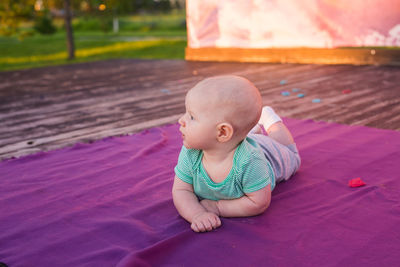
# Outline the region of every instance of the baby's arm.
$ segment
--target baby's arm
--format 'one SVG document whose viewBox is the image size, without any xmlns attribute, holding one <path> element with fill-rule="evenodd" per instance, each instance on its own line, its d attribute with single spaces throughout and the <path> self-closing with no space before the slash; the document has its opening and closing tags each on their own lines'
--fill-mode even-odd
<svg viewBox="0 0 400 267">
<path fill-rule="evenodd" d="M 212 211 L 213 209 L 217 209 L 220 216 L 225 217 L 242 217 L 253 216 L 258 215 L 262 213 L 269 207 L 271 199 L 271 186 L 269 185 L 262 189 L 245 195 L 238 199 L 214 201 L 210 200 L 203 200 L 201 203 L 207 210 Z"/>
<path fill-rule="evenodd" d="M 189 222 L 191 223 L 191 227 L 195 232 L 199 232 L 210 231 L 220 226 L 221 222 L 217 214 L 206 210 L 199 202 L 193 190 L 193 186 L 183 181 L 176 176 L 175 177 L 172 192 L 174 204 L 180 215 Z"/>
</svg>

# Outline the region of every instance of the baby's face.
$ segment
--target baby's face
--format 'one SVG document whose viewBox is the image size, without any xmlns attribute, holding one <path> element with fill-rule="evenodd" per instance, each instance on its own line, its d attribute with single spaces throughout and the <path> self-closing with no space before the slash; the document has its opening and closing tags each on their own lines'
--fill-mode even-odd
<svg viewBox="0 0 400 267">
<path fill-rule="evenodd" d="M 216 140 L 217 132 L 217 123 L 218 125 L 216 110 L 210 105 L 206 97 L 200 95 L 199 91 L 189 91 L 186 97 L 185 105 L 186 109 L 186 113 L 179 119 L 180 131 L 182 133 L 183 143 L 186 148 L 191 149 L 206 149 L 213 145 Z"/>
</svg>

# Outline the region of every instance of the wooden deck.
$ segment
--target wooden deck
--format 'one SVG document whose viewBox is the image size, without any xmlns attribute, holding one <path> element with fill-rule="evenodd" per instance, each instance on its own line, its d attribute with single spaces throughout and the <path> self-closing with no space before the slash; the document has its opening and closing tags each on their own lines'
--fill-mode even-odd
<svg viewBox="0 0 400 267">
<path fill-rule="evenodd" d="M 177 121 L 180 114 L 184 112 L 184 99 L 186 91 L 204 77 L 222 74 L 234 74 L 243 76 L 251 80 L 259 87 L 265 104 L 272 105 L 281 116 L 302 119 L 310 119 L 356 125 L 363 125 L 386 129 L 400 130 L 400 66 L 312 65 L 286 64 L 193 62 L 174 60 L 112 60 L 98 62 L 7 72 L 0 72 L 0 159 L 20 156 L 37 152 L 50 150 L 70 145 L 79 142 L 87 142 L 105 137 L 137 132 L 143 129 Z M 289 91 L 291 96 L 282 96 L 281 91 Z M 312 103 L 315 98 L 321 99 L 321 103 Z M 306 94 L 303 99 L 296 96 L 300 93 Z M 298 88 L 302 91 L 294 93 L 292 88 Z M 343 90 L 351 90 L 346 95 Z"/>
</svg>

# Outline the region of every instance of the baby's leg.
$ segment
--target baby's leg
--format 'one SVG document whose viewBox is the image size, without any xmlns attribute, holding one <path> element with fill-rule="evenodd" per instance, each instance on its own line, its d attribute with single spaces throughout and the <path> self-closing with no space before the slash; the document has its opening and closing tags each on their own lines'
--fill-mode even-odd
<svg viewBox="0 0 400 267">
<path fill-rule="evenodd" d="M 281 119 L 274 111 L 271 107 L 267 106 L 265 106 L 264 108 L 263 106 L 261 117 L 259 121 L 259 124 L 263 125 L 263 126 L 267 133 L 269 137 L 282 144 L 286 146 L 290 145 L 294 143 L 294 140 L 290 132 L 286 126 L 283 123 Z"/>
</svg>

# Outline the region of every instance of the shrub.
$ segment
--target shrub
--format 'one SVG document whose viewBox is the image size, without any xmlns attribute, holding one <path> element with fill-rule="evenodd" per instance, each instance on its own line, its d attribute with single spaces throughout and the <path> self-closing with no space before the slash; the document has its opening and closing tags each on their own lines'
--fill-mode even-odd
<svg viewBox="0 0 400 267">
<path fill-rule="evenodd" d="M 84 18 L 80 18 L 73 22 L 73 26 L 74 30 L 81 31 L 96 31 L 100 30 L 100 21 L 96 18 L 82 17 Z"/>
<path fill-rule="evenodd" d="M 57 30 L 53 23 L 51 16 L 47 13 L 45 13 L 36 17 L 34 23 L 34 29 L 41 34 L 48 34 L 46 35 L 54 34 L 56 31 Z"/>
<path fill-rule="evenodd" d="M 99 17 L 100 23 L 100 27 L 101 31 L 106 32 L 108 32 L 112 30 L 112 18 L 108 16 L 100 18 Z"/>
<path fill-rule="evenodd" d="M 108 16 L 101 17 L 99 16 L 97 17 L 82 17 L 73 22 L 73 26 L 74 30 L 79 31 L 100 31 L 107 32 L 111 30 L 112 28 L 112 18 Z"/>
</svg>

